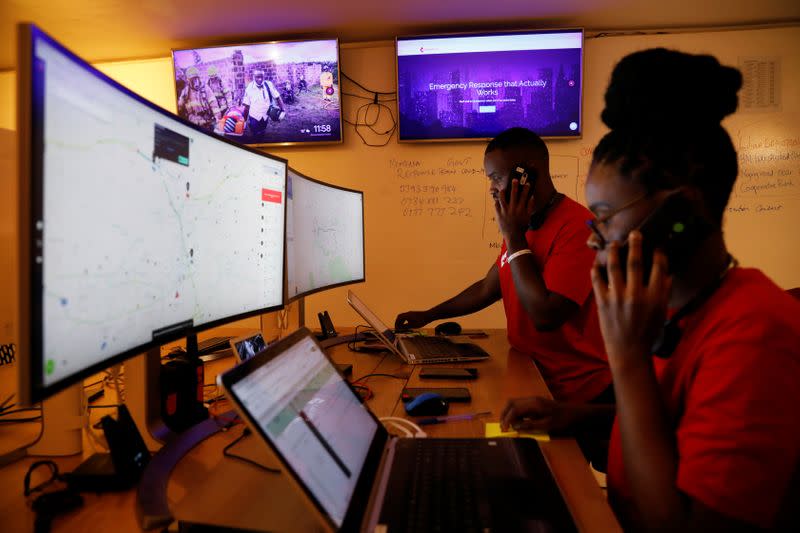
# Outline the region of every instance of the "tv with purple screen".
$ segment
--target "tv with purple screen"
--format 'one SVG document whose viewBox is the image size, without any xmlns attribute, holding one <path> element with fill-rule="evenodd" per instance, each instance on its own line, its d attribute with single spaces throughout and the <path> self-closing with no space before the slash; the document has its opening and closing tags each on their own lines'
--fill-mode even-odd
<svg viewBox="0 0 800 533">
<path fill-rule="evenodd" d="M 336 39 L 260 43 L 178 50 L 172 50 L 178 115 L 208 131 L 248 145 L 267 145 L 297 143 L 318 143 L 341 142 L 341 105 L 339 77 L 338 43 Z"/>
<path fill-rule="evenodd" d="M 583 57 L 583 29 L 514 32 L 406 37 L 397 37 L 397 59 L 399 130 L 399 141 L 423 141 L 489 139 L 508 128 L 517 126 L 529 128 L 545 138 L 579 138 L 582 130 L 581 116 Z"/>
</svg>

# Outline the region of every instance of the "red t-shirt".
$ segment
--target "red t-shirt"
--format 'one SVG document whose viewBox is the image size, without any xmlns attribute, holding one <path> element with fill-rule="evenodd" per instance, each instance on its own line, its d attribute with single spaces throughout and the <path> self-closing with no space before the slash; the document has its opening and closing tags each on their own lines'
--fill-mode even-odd
<svg viewBox="0 0 800 533">
<path fill-rule="evenodd" d="M 537 331 L 533 322 L 520 302 L 515 289 L 510 265 L 506 262 L 507 252 L 505 241 L 497 260 L 501 288 L 507 321 L 508 339 L 515 349 L 532 356 L 555 398 L 564 401 L 586 402 L 595 398 L 611 384 L 611 378 L 591 286 L 590 271 L 595 254 L 586 244 L 590 231 L 585 222 L 592 217 L 589 210 L 565 196 L 552 209 L 539 229 L 526 231 L 526 239 L 535 263 L 548 289 L 569 299 L 579 305 L 579 311 L 558 329 L 548 332 Z"/>
<path fill-rule="evenodd" d="M 729 273 L 721 286 L 701 308 L 681 321 L 682 334 L 679 346 L 669 359 L 653 358 L 662 398 L 676 438 L 679 459 L 676 483 L 679 490 L 718 513 L 764 528 L 772 527 L 800 461 L 800 303 L 783 291 L 758 270 L 737 268 Z M 610 444 L 607 480 L 611 498 L 622 522 L 637 520 L 624 470 L 619 427 L 615 421 Z"/>
</svg>

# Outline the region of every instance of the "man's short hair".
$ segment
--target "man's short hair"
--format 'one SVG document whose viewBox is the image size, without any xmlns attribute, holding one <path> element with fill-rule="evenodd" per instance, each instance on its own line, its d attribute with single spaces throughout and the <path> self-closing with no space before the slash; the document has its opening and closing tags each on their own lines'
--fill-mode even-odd
<svg viewBox="0 0 800 533">
<path fill-rule="evenodd" d="M 264 76 L 264 71 L 260 69 L 255 69 L 252 71 L 252 75 L 254 78 L 258 75 Z"/>
<path fill-rule="evenodd" d="M 487 144 L 485 154 L 497 150 L 505 150 L 515 148 L 523 148 L 529 150 L 538 157 L 547 159 L 549 155 L 547 147 L 542 139 L 534 132 L 526 128 L 520 127 L 512 127 L 500 133 Z"/>
</svg>

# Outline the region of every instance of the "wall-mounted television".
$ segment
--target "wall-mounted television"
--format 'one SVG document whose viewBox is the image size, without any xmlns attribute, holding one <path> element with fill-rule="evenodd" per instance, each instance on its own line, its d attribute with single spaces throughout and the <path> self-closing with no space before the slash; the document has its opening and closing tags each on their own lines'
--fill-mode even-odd
<svg viewBox="0 0 800 533">
<path fill-rule="evenodd" d="M 244 144 L 260 146 L 281 144 L 342 142 L 338 39 L 315 40 L 272 42 L 177 50 L 173 50 L 173 63 L 178 115 L 208 131 Z"/>
<path fill-rule="evenodd" d="M 581 114 L 583 65 L 583 29 L 569 29 L 494 33 L 398 37 L 396 41 L 400 141 L 441 141 L 445 140 L 490 139 L 505 129 L 518 126 L 529 128 L 545 138 L 580 138 L 582 130 Z"/>
</svg>

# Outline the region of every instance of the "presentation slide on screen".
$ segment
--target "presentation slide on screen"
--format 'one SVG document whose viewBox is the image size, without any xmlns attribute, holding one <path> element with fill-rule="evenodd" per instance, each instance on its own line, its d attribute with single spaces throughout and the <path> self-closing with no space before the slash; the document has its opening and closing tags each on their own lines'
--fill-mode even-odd
<svg viewBox="0 0 800 533">
<path fill-rule="evenodd" d="M 492 137 L 511 126 L 524 126 L 543 136 L 576 136 L 580 134 L 581 69 L 581 33 L 555 37 L 549 35 L 543 43 L 542 36 L 504 36 L 399 40 L 397 65 L 401 140 Z"/>
<path fill-rule="evenodd" d="M 42 274 L 45 358 L 44 380 L 47 385 L 110 356 L 148 342 L 169 326 L 197 325 L 282 303 L 285 164 L 248 151 L 199 132 L 125 94 L 45 42 L 38 41 L 35 56 L 35 92 L 43 109 L 44 179 Z"/>
</svg>

